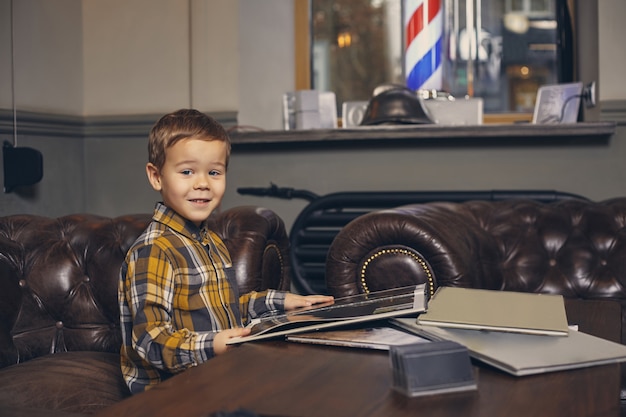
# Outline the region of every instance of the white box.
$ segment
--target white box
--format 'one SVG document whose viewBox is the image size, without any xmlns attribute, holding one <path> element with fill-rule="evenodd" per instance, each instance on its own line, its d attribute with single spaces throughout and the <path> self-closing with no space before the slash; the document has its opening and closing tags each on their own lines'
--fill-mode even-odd
<svg viewBox="0 0 626 417">
<path fill-rule="evenodd" d="M 307 112 L 311 111 L 318 112 L 319 110 L 319 92 L 315 90 L 299 90 L 295 92 L 295 98 L 294 109 L 296 112 Z"/>
<path fill-rule="evenodd" d="M 309 111 L 305 112 L 296 112 L 295 116 L 296 124 L 296 129 L 319 129 L 321 125 L 320 117 L 320 113 L 316 111 Z"/>
<path fill-rule="evenodd" d="M 334 129 L 338 127 L 337 116 L 337 111 L 336 96 L 334 92 L 320 92 L 319 97 L 320 128 L 325 129 Z"/>
<path fill-rule="evenodd" d="M 431 119 L 434 123 L 442 125 L 478 125 L 482 124 L 483 114 L 483 98 L 458 98 L 453 100 L 441 99 L 432 99 L 422 100 Z"/>
<path fill-rule="evenodd" d="M 368 101 L 347 101 L 342 103 L 342 128 L 352 128 L 360 125 L 364 117 L 368 105 Z"/>
</svg>

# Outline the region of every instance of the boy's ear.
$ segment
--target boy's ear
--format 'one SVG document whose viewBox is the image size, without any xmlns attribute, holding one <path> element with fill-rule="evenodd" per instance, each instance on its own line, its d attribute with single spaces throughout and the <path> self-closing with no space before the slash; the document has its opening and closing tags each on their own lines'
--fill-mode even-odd
<svg viewBox="0 0 626 417">
<path fill-rule="evenodd" d="M 161 181 L 160 174 L 158 169 L 155 165 L 151 163 L 147 163 L 146 168 L 146 173 L 149 181 L 151 185 L 155 191 L 161 191 Z"/>
</svg>

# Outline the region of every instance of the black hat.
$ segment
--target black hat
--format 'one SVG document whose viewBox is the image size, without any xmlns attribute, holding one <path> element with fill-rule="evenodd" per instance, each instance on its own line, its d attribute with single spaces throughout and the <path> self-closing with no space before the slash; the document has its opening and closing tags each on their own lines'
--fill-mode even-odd
<svg viewBox="0 0 626 417">
<path fill-rule="evenodd" d="M 415 92 L 406 87 L 398 85 L 392 85 L 390 86 L 381 86 L 374 91 L 374 95 L 370 100 L 366 109 L 361 125 L 400 124 L 430 124 L 434 123 L 423 105 L 422 100 Z"/>
</svg>

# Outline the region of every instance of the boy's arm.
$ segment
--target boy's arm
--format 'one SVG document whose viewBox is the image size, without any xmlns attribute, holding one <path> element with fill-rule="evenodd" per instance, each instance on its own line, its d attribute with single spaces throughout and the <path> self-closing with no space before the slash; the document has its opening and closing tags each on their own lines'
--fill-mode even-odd
<svg viewBox="0 0 626 417">
<path fill-rule="evenodd" d="M 261 292 L 251 292 L 240 297 L 240 308 L 242 312 L 242 319 L 244 323 L 259 316 L 268 311 L 281 311 L 290 310 L 301 307 L 306 307 L 316 304 L 333 302 L 334 297 L 323 295 L 311 295 L 305 296 L 294 294 L 289 292 L 273 290 L 268 290 Z"/>
<path fill-rule="evenodd" d="M 240 303 L 240 309 L 242 316 L 242 320 L 244 325 L 253 319 L 260 316 L 269 311 L 283 311 L 285 306 L 285 299 L 287 292 L 270 289 L 263 291 L 255 291 L 244 294 L 241 295 L 239 299 Z"/>
<path fill-rule="evenodd" d="M 213 331 L 196 332 L 192 327 L 176 330 L 172 324 L 174 289 L 174 270 L 165 250 L 154 245 L 137 250 L 130 258 L 125 279 L 125 294 L 132 317 L 132 348 L 146 361 L 154 367 L 171 373 L 175 373 L 203 362 L 213 356 L 213 339 L 217 332 Z"/>
</svg>

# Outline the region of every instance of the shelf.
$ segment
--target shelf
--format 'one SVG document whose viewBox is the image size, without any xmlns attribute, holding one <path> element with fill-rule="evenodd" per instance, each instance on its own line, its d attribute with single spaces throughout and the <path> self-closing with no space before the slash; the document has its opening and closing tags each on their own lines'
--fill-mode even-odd
<svg viewBox="0 0 626 417">
<path fill-rule="evenodd" d="M 319 149 L 340 147 L 415 146 L 441 147 L 456 146 L 463 147 L 470 146 L 540 146 L 607 145 L 617 126 L 614 122 L 582 122 L 573 124 L 552 124 L 540 125 L 528 123 L 510 124 L 490 124 L 470 126 L 412 125 L 376 126 L 340 129 L 332 129 L 232 132 L 231 137 L 233 149 L 265 149 L 269 150 L 284 149 L 315 148 Z"/>
</svg>

